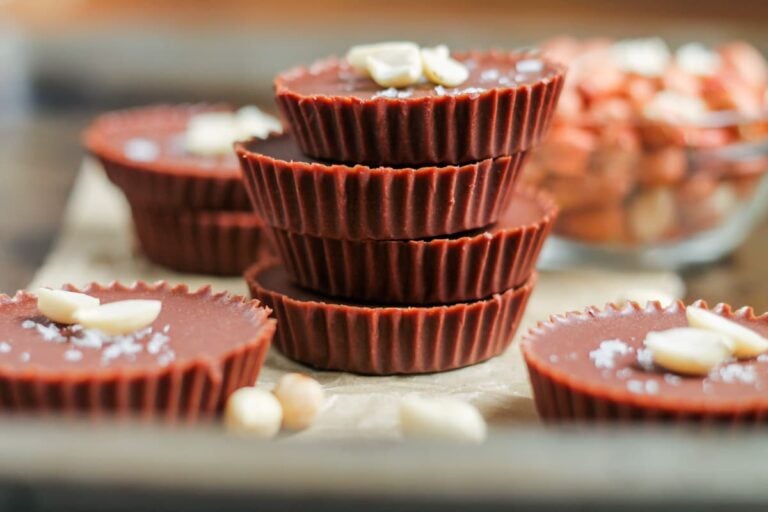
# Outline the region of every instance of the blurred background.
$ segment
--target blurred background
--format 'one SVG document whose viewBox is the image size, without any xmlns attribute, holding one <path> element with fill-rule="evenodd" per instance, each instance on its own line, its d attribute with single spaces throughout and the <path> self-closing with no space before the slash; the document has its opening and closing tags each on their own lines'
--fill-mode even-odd
<svg viewBox="0 0 768 512">
<path fill-rule="evenodd" d="M 425 44 L 445 43 L 454 48 L 509 48 L 531 45 L 557 35 L 619 38 L 661 36 L 673 46 L 694 40 L 714 45 L 736 39 L 748 41 L 764 53 L 768 52 L 768 3 L 763 0 L 647 0 L 643 1 L 585 0 L 491 0 L 471 2 L 455 0 L 328 1 L 286 0 L 277 2 L 233 0 L 0 0 L 0 291 L 7 292 L 26 285 L 55 239 L 66 200 L 81 160 L 80 133 L 91 117 L 104 110 L 153 102 L 214 101 L 259 105 L 272 112 L 271 79 L 280 69 L 333 53 L 342 54 L 354 43 L 407 38 Z M 697 266 L 684 270 L 690 296 L 752 304 L 759 310 L 768 310 L 768 273 L 762 267 L 768 244 L 768 227 L 762 223 L 733 255 L 715 265 Z"/>
</svg>

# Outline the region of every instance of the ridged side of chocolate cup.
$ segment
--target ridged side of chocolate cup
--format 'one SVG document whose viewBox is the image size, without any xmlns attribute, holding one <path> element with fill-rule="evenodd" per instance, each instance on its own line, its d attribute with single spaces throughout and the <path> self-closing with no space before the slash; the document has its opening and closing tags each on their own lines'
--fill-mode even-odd
<svg viewBox="0 0 768 512">
<path fill-rule="evenodd" d="M 414 374 L 444 371 L 479 363 L 503 352 L 511 343 L 536 280 L 535 273 L 524 286 L 497 294 L 485 300 L 444 306 L 418 307 L 377 307 L 326 302 L 299 300 L 263 287 L 259 281 L 259 274 L 269 266 L 257 265 L 245 272 L 251 295 L 272 308 L 280 326 L 275 339 L 275 347 L 289 358 L 315 368 L 373 375 Z"/>
<path fill-rule="evenodd" d="M 649 308 L 656 312 L 675 311 L 685 307 L 681 301 L 664 308 L 659 302 L 651 302 L 645 307 L 633 302 L 624 308 L 610 303 L 602 310 L 592 307 L 581 313 L 570 313 L 553 317 L 530 330 L 521 342 L 521 349 L 530 377 L 535 405 L 542 420 L 552 423 L 570 422 L 621 421 L 747 425 L 768 423 L 768 399 L 756 401 L 747 409 L 735 405 L 728 407 L 708 406 L 702 403 L 679 401 L 672 403 L 663 401 L 654 396 L 632 395 L 628 393 L 619 394 L 601 390 L 580 382 L 578 378 L 553 371 L 550 364 L 533 355 L 530 345 L 537 336 L 555 329 L 567 328 L 570 319 L 587 316 L 597 319 L 612 315 L 627 314 L 627 308 L 639 313 Z M 725 317 L 768 322 L 768 315 L 755 316 L 751 308 L 744 308 L 734 311 L 727 305 L 721 304 L 714 310 Z M 706 302 L 699 301 L 695 304 L 706 309 Z"/>
<path fill-rule="evenodd" d="M 140 205 L 132 205 L 132 212 L 136 235 L 143 254 L 151 261 L 180 272 L 233 276 L 239 275 L 253 263 L 273 256 L 272 246 L 262 220 L 253 213 L 237 212 L 212 212 L 178 211 L 147 208 Z"/>
<path fill-rule="evenodd" d="M 22 371 L 0 366 L 0 410 L 11 412 L 44 413 L 84 416 L 94 419 L 102 417 L 126 417 L 171 423 L 191 423 L 212 419 L 223 407 L 228 396 L 239 387 L 252 385 L 256 382 L 276 329 L 276 321 L 269 318 L 270 310 L 261 306 L 257 301 L 248 301 L 240 297 L 212 292 L 209 286 L 192 292 L 184 285 L 172 287 L 164 282 L 150 284 L 138 282 L 131 286 L 116 283 L 106 286 L 92 284 L 82 289 L 69 285 L 67 289 L 86 293 L 108 289 L 134 290 L 189 294 L 205 301 L 230 304 L 229 313 L 235 314 L 236 309 L 252 318 L 254 323 L 253 338 L 214 359 L 202 356 L 184 363 L 174 362 L 151 371 L 106 368 L 97 372 L 64 370 L 55 372 L 32 367 Z M 14 298 L 0 295 L 0 315 L 3 305 L 12 301 L 36 301 L 35 296 L 20 291 Z"/>
<path fill-rule="evenodd" d="M 564 81 L 564 70 L 557 65 L 558 72 L 538 82 L 514 87 L 498 87 L 481 92 L 402 99 L 378 97 L 370 99 L 362 99 L 349 96 L 302 95 L 291 90 L 289 80 L 304 73 L 310 73 L 309 68 L 294 68 L 278 75 L 274 82 L 278 107 L 304 153 L 316 158 L 334 161 L 400 166 L 472 162 L 527 150 L 537 146 L 547 133 Z M 502 59 L 519 59 L 520 53 L 490 52 Z M 458 55 L 470 58 L 479 52 Z M 332 58 L 322 62 L 326 65 L 335 63 Z"/>
<path fill-rule="evenodd" d="M 456 238 L 403 241 L 349 241 L 294 234 L 285 230 L 271 228 L 275 246 L 288 272 L 299 285 L 324 294 L 360 301 L 384 304 L 444 304 L 482 299 L 524 284 L 534 270 L 539 253 L 557 215 L 557 206 L 549 196 L 529 190 L 518 192 L 511 200 L 534 199 L 542 212 L 541 218 L 534 223 L 490 231 L 484 231 Z"/>
<path fill-rule="evenodd" d="M 110 136 L 121 131 L 145 130 L 148 125 L 154 129 L 183 133 L 191 116 L 205 112 L 227 110 L 232 110 L 224 105 L 194 104 L 161 105 L 129 109 L 105 113 L 94 120 L 84 134 L 84 144 L 89 153 L 101 163 L 109 179 L 122 190 L 130 202 L 154 207 L 175 208 L 190 210 L 217 210 L 250 211 L 251 205 L 236 162 L 232 160 L 227 167 L 218 166 L 207 169 L 167 159 L 148 161 L 137 161 L 129 158 L 110 143 Z"/>
<path fill-rule="evenodd" d="M 408 239 L 443 236 L 484 227 L 496 221 L 501 211 L 508 204 L 527 153 L 519 153 L 460 166 L 412 168 L 376 168 L 280 160 L 249 150 L 249 143 L 237 143 L 235 149 L 240 159 L 247 188 L 255 209 L 269 225 L 295 233 L 330 238 L 353 240 L 373 239 L 377 240 Z"/>
</svg>

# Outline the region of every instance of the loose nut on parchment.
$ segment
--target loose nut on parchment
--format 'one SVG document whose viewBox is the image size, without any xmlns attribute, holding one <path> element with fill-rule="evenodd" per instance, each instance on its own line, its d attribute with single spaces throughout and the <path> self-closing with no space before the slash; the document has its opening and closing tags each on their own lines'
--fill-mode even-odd
<svg viewBox="0 0 768 512">
<path fill-rule="evenodd" d="M 273 392 L 283 408 L 283 424 L 287 429 L 300 430 L 308 428 L 314 421 L 323 405 L 324 399 L 324 392 L 320 383 L 308 376 L 297 373 L 290 373 L 283 376 L 278 382 Z"/>
<path fill-rule="evenodd" d="M 426 398 L 415 396 L 408 396 L 402 400 L 400 410 L 400 421 L 401 431 L 404 436 L 425 439 L 455 441 L 473 443 L 481 443 L 486 437 L 487 426 L 483 418 L 475 407 L 466 402 L 449 398 Z"/>
<path fill-rule="evenodd" d="M 265 439 L 273 438 L 279 431 L 283 418 L 282 408 L 276 397 L 271 393 L 255 387 L 243 387 L 232 393 L 227 400 L 224 413 L 224 422 L 227 429 L 232 432 L 237 434 Z"/>
</svg>

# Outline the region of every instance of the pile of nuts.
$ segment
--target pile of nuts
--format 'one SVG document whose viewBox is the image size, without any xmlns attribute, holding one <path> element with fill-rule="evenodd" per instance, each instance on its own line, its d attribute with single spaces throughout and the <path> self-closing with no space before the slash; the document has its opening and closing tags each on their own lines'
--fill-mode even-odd
<svg viewBox="0 0 768 512">
<path fill-rule="evenodd" d="M 736 160 L 717 150 L 768 139 L 768 64 L 756 49 L 744 42 L 733 42 L 711 49 L 695 42 L 671 51 L 661 39 L 615 41 L 599 39 L 581 41 L 563 37 L 543 42 L 542 53 L 569 64 L 569 74 L 547 142 L 533 155 L 524 175 L 532 185 L 543 187 L 555 195 L 562 209 L 555 233 L 585 242 L 631 246 L 656 244 L 685 238 L 717 226 L 752 196 L 758 180 L 768 168 L 768 152 L 757 147 L 752 157 Z"/>
</svg>

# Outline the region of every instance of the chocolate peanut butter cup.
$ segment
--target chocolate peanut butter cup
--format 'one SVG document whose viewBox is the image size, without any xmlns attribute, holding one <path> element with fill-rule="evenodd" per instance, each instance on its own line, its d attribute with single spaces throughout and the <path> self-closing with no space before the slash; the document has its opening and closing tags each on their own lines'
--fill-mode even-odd
<svg viewBox="0 0 768 512">
<path fill-rule="evenodd" d="M 298 67 L 279 74 L 275 81 L 276 100 L 302 151 L 313 158 L 373 165 L 410 166 L 468 163 L 527 150 L 537 145 L 546 133 L 563 84 L 564 68 L 543 58 L 539 53 L 490 51 L 459 53 L 452 55 L 469 69 L 469 77 L 460 87 L 450 88 L 423 83 L 399 89 L 381 87 L 367 76 L 354 70 L 346 61 L 334 58 L 318 61 L 308 67 Z"/>
<path fill-rule="evenodd" d="M 154 207 L 211 210 L 215 209 L 247 211 L 251 209 L 237 160 L 233 154 L 204 156 L 189 154 L 184 147 L 184 135 L 189 121 L 196 114 L 230 110 L 224 105 L 161 105 L 110 112 L 100 115 L 85 132 L 84 141 L 87 151 L 101 162 L 110 180 L 122 190 L 130 202 Z"/>
<path fill-rule="evenodd" d="M 179 211 L 149 208 L 138 205 L 131 205 L 136 237 L 143 253 L 150 261 L 181 272 L 221 275 L 240 275 L 250 265 L 273 254 L 272 246 L 262 220 L 255 214 L 248 212 L 208 211 Z"/>
<path fill-rule="evenodd" d="M 325 163 L 304 156 L 289 136 L 275 136 L 264 140 L 256 139 L 236 144 L 235 149 L 240 159 L 247 188 L 256 211 L 269 225 L 295 233 L 346 240 L 366 240 L 409 239 L 448 235 L 483 227 L 495 222 L 511 196 L 526 154 L 519 153 L 459 166 L 408 168 L 374 167 Z"/>
<path fill-rule="evenodd" d="M 20 292 L 13 297 L 0 295 L 0 409 L 5 411 L 54 412 L 66 414 L 81 414 L 91 417 L 114 415 L 172 422 L 190 422 L 213 417 L 235 389 L 255 383 L 275 331 L 275 321 L 269 318 L 270 311 L 257 302 L 213 292 L 208 287 L 192 292 L 184 286 L 173 287 L 164 283 L 148 284 L 140 282 L 130 286 L 92 284 L 81 290 L 68 286 L 68 290 L 86 293 L 100 299 L 102 303 L 139 299 L 160 300 L 162 305 L 159 315 L 151 325 L 129 334 L 109 336 L 100 331 L 79 326 L 54 323 L 39 312 L 36 297 L 29 292 Z"/>
<path fill-rule="evenodd" d="M 768 356 L 762 355 L 748 359 L 732 359 L 713 369 L 707 376 L 678 375 L 655 365 L 648 349 L 644 347 L 644 340 L 649 331 L 658 331 L 687 326 L 686 309 L 681 301 L 664 308 L 658 303 L 650 303 L 644 307 L 632 302 L 622 307 L 610 304 L 604 309 L 590 308 L 581 313 L 571 313 L 553 317 L 530 331 L 521 342 L 522 353 L 529 370 L 536 407 L 543 420 L 552 422 L 604 420 L 754 424 L 768 422 Z M 730 306 L 721 304 L 711 311 L 750 329 L 763 336 L 768 335 L 768 315 L 755 316 L 749 307 L 733 311 Z M 706 304 L 700 301 L 696 305 L 706 310 Z"/>
<path fill-rule="evenodd" d="M 276 248 L 289 275 L 300 285 L 324 294 L 360 301 L 393 304 L 442 304 L 482 299 L 524 284 L 534 269 L 541 247 L 551 229 L 558 209 L 550 196 L 529 190 L 515 192 L 507 209 L 497 223 L 487 228 L 465 233 L 456 237 L 401 241 L 350 241 L 295 234 L 282 229 L 272 228 Z"/>
<path fill-rule="evenodd" d="M 440 306 L 414 307 L 372 306 L 334 300 L 306 290 L 292 283 L 284 268 L 266 263 L 252 266 L 245 274 L 252 295 L 273 309 L 280 325 L 275 342 L 276 348 L 291 359 L 316 368 L 366 374 L 413 374 L 443 371 L 470 365 L 486 360 L 503 352 L 511 342 L 523 313 L 535 281 L 535 275 L 524 285 L 479 301 Z"/>
</svg>

